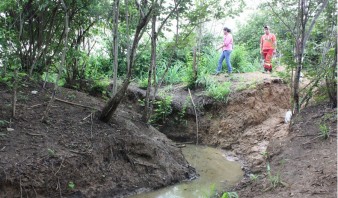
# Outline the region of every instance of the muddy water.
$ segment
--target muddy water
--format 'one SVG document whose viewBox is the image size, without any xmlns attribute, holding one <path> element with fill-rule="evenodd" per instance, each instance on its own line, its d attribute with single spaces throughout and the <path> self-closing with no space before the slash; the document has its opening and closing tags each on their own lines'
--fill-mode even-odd
<svg viewBox="0 0 338 198">
<path fill-rule="evenodd" d="M 154 191 L 148 193 L 144 193 L 137 195 L 131 196 L 131 198 L 197 198 L 208 197 L 210 194 L 213 185 L 217 190 L 223 190 L 234 185 L 242 179 L 243 173 L 241 169 L 241 165 L 236 162 L 227 160 L 225 155 L 223 151 L 218 149 L 202 146 L 188 145 L 182 149 L 182 151 L 188 161 L 196 170 L 199 175 L 199 177 L 193 181 L 185 182 Z"/>
</svg>

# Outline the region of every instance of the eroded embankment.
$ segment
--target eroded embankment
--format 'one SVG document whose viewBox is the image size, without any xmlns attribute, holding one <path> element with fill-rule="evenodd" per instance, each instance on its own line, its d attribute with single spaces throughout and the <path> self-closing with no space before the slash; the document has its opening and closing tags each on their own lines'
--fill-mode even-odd
<svg viewBox="0 0 338 198">
<path fill-rule="evenodd" d="M 288 125 L 284 123 L 284 116 L 290 105 L 290 88 L 279 79 L 271 79 L 264 81 L 253 89 L 232 93 L 230 95 L 227 102 L 216 102 L 197 91 L 192 92 L 194 100 L 198 109 L 198 140 L 200 144 L 215 146 L 223 148 L 233 152 L 233 155 L 238 155 L 243 156 L 249 168 L 259 165 L 264 161 L 263 157 L 261 153 L 265 151 L 270 140 L 285 136 L 288 132 Z M 194 110 L 190 107 L 186 107 L 186 101 L 190 99 L 187 91 L 182 89 L 177 89 L 173 94 L 173 100 L 174 112 L 165 122 L 158 125 L 159 130 L 165 134 L 171 139 L 182 142 L 196 142 L 197 138 L 197 128 Z M 138 93 L 138 97 L 142 97 L 142 91 L 133 89 L 133 94 Z M 179 115 L 182 111 L 186 112 L 185 118 Z"/>
<path fill-rule="evenodd" d="M 141 122 L 138 114 L 126 105 L 121 104 L 110 123 L 103 123 L 96 118 L 93 108 L 98 109 L 104 105 L 103 101 L 73 90 L 60 88 L 56 95 L 59 100 L 53 103 L 45 123 L 41 121 L 50 98 L 50 90 L 43 89 L 39 86 L 25 81 L 25 85 L 18 89 L 18 99 L 15 119 L 11 119 L 11 89 L 1 84 L 0 105 L 0 150 L 0 197 L 8 198 L 19 197 L 121 197 L 139 189 L 149 189 L 163 187 L 194 176 L 195 172 L 185 159 L 180 150 L 173 142 L 152 127 Z M 31 90 L 37 90 L 37 94 L 32 94 Z"/>
</svg>

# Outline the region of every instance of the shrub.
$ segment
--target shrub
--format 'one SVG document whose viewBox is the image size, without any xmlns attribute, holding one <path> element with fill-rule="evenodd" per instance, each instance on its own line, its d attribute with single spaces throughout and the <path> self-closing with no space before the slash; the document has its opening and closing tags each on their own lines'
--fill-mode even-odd
<svg viewBox="0 0 338 198">
<path fill-rule="evenodd" d="M 219 101 L 225 101 L 230 92 L 230 88 L 231 84 L 230 82 L 225 82 L 221 84 L 214 83 L 208 86 L 207 89 L 207 94 L 215 99 Z"/>
</svg>

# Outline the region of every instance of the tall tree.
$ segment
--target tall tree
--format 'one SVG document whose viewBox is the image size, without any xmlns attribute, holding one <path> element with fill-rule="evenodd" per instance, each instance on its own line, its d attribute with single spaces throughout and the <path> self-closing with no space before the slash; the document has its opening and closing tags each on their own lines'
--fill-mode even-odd
<svg viewBox="0 0 338 198">
<path fill-rule="evenodd" d="M 113 54 L 114 58 L 113 71 L 113 95 L 115 95 L 117 91 L 117 81 L 118 63 L 118 31 L 119 7 L 120 1 L 118 0 L 114 0 L 113 7 L 114 18 L 113 25 Z"/>
<path fill-rule="evenodd" d="M 137 8 L 139 12 L 139 18 L 138 23 L 136 28 L 130 53 L 128 59 L 129 59 L 127 67 L 128 69 L 126 78 L 123 83 L 121 87 L 113 97 L 109 99 L 109 100 L 103 108 L 99 118 L 101 121 L 108 122 L 111 118 L 124 96 L 130 82 L 134 61 L 137 46 L 144 33 L 145 29 L 151 18 L 151 14 L 152 14 L 154 8 L 154 4 L 148 5 L 147 1 L 141 1 L 141 3 L 136 3 Z"/>
<path fill-rule="evenodd" d="M 275 0 L 267 3 L 270 8 L 275 16 L 277 16 L 280 20 L 285 26 L 292 34 L 294 39 L 295 45 L 295 56 L 297 64 L 295 75 L 293 81 L 293 99 L 294 113 L 298 113 L 300 109 L 300 99 L 299 92 L 300 76 L 304 61 L 304 51 L 311 32 L 318 18 L 324 9 L 327 5 L 329 0 L 323 0 L 313 1 L 309 0 L 285 1 L 279 1 Z M 290 16 L 294 19 L 292 20 L 288 17 L 283 16 Z M 292 15 L 292 13 L 296 13 L 296 15 Z M 286 4 L 289 7 L 285 7 Z"/>
</svg>

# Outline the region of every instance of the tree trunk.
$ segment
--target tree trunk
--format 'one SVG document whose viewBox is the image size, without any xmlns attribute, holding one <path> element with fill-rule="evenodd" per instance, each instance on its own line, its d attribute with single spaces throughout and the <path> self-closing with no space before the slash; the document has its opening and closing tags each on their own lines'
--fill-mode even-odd
<svg viewBox="0 0 338 198">
<path fill-rule="evenodd" d="M 138 25 L 137 25 L 135 33 L 132 47 L 130 52 L 129 59 L 127 67 L 128 68 L 126 80 L 124 82 L 122 86 L 119 90 L 106 104 L 102 110 L 101 114 L 100 114 L 99 118 L 101 121 L 108 122 L 111 118 L 124 96 L 130 82 L 131 75 L 135 56 L 137 46 L 144 32 L 144 28 L 146 27 L 149 22 L 149 20 L 153 10 L 153 6 L 152 6 L 145 15 L 141 16 L 143 18 L 140 18 Z M 141 13 L 144 13 L 143 10 L 140 10 Z M 139 9 L 141 9 L 140 7 L 139 5 Z"/>
<path fill-rule="evenodd" d="M 48 117 L 49 110 L 55 99 L 55 95 L 58 88 L 58 82 L 62 73 L 65 63 L 66 54 L 67 52 L 68 39 L 69 25 L 69 20 L 68 9 L 66 6 L 66 5 L 63 0 L 60 0 L 61 3 L 65 13 L 65 25 L 64 30 L 65 34 L 63 51 L 61 57 L 61 62 L 59 68 L 59 73 L 58 73 L 56 81 L 54 85 L 54 89 L 53 90 L 51 99 L 48 104 L 44 113 L 42 120 L 44 123 Z"/>
<path fill-rule="evenodd" d="M 150 100 L 150 96 L 152 87 L 152 75 L 156 76 L 155 70 L 156 64 L 156 42 L 157 36 L 155 28 L 156 28 L 156 15 L 157 14 L 153 13 L 152 18 L 152 22 L 151 41 L 151 62 L 150 66 L 148 70 L 148 83 L 145 100 L 145 109 L 143 115 L 143 121 L 147 123 L 148 122 L 149 122 L 151 114 L 150 109 L 151 103 L 154 102 Z M 154 76 L 154 84 L 156 83 L 156 79 Z"/>
<path fill-rule="evenodd" d="M 113 95 L 115 95 L 117 91 L 117 81 L 118 63 L 118 27 L 119 9 L 119 0 L 114 0 L 113 8 L 114 18 L 113 27 L 114 25 L 113 32 L 113 54 L 114 58 L 113 75 Z"/>
<path fill-rule="evenodd" d="M 337 68 L 337 40 L 335 40 L 335 51 L 334 62 L 329 69 L 328 73 L 326 77 L 326 82 L 327 90 L 330 101 L 331 105 L 332 103 L 332 108 L 336 108 L 337 106 Z"/>
</svg>

